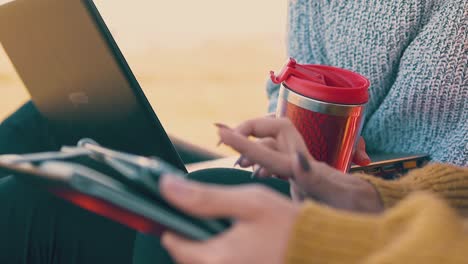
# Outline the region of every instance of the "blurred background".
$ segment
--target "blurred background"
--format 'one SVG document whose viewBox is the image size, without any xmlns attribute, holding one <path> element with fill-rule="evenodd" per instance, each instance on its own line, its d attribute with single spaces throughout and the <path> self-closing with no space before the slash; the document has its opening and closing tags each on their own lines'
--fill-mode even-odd
<svg viewBox="0 0 468 264">
<path fill-rule="evenodd" d="M 280 68 L 285 60 L 285 41 L 287 0 L 239 0 L 235 1 L 221 0 L 191 0 L 173 1 L 151 0 L 96 0 L 95 2 L 163 125 L 170 134 L 220 153 L 230 153 L 226 147 L 216 148 L 217 137 L 213 122 L 219 122 L 234 125 L 243 120 L 266 114 L 267 108 L 267 100 L 265 86 L 269 70 Z M 0 46 L 0 120 L 2 120 L 28 99 L 29 95 L 14 70 L 2 48 Z M 10 1 L 0 0 L 0 4 Z"/>
</svg>

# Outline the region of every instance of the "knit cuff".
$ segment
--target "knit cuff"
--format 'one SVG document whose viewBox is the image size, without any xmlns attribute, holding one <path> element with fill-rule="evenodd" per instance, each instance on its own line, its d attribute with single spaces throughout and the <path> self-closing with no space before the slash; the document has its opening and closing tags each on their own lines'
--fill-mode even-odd
<svg viewBox="0 0 468 264">
<path fill-rule="evenodd" d="M 375 177 L 363 174 L 356 175 L 373 185 L 379 194 L 385 208 L 393 207 L 397 203 L 411 193 L 417 191 L 430 191 L 438 195 L 443 198 L 452 205 L 452 207 L 464 210 L 468 209 L 468 202 L 466 198 L 468 195 L 466 191 L 468 188 L 468 169 L 451 165 L 437 164 L 430 164 L 421 169 L 417 169 L 412 171 L 398 180 L 385 180 Z"/>
<path fill-rule="evenodd" d="M 431 164 L 422 169 L 415 171 L 414 175 L 409 175 L 401 179 L 403 184 L 414 186 L 413 190 L 427 190 L 435 193 L 442 198 L 461 213 L 466 214 L 468 211 L 468 168 L 464 167 L 459 167 L 451 165 L 435 164 Z"/>
<path fill-rule="evenodd" d="M 286 263 L 292 263 L 296 264 L 307 263 L 352 263 L 361 262 L 371 249 L 375 247 L 378 233 L 375 222 L 376 218 L 366 215 L 358 215 L 346 212 L 340 212 L 324 206 L 314 203 L 306 202 L 300 213 L 296 222 L 293 228 L 286 255 Z"/>
</svg>

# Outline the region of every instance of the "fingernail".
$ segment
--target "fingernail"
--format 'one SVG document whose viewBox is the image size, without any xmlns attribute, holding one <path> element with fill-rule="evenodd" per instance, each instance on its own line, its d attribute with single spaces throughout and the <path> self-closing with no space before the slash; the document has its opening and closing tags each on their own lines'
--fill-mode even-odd
<svg viewBox="0 0 468 264">
<path fill-rule="evenodd" d="M 252 180 L 253 179 L 258 177 L 258 174 L 262 168 L 263 167 L 259 167 L 253 171 L 251 175 Z"/>
<path fill-rule="evenodd" d="M 297 155 L 299 163 L 301 167 L 304 172 L 309 172 L 310 170 L 310 165 L 307 159 L 303 153 L 299 152 L 297 152 Z"/>
<path fill-rule="evenodd" d="M 189 196 L 192 194 L 193 190 L 191 187 L 189 182 L 180 177 L 176 176 L 168 175 L 164 175 L 160 181 L 161 181 L 161 187 L 167 192 L 173 193 L 178 195 L 179 196 Z"/>
<path fill-rule="evenodd" d="M 371 160 L 367 153 L 365 153 L 363 157 L 364 157 L 364 161 L 368 163 L 372 162 L 371 161 Z"/>
<path fill-rule="evenodd" d="M 232 130 L 229 126 L 226 125 L 221 123 L 214 123 L 215 126 L 221 129 L 225 129 Z"/>
<path fill-rule="evenodd" d="M 369 158 L 363 160 L 363 165 L 367 166 L 368 165 L 372 162 L 371 161 Z"/>
<path fill-rule="evenodd" d="M 231 128 L 224 124 L 220 123 L 214 123 L 214 124 L 217 128 L 222 129 L 232 130 Z M 220 139 L 216 145 L 218 148 L 222 143 L 223 145 L 222 138 L 221 141 Z"/>
<path fill-rule="evenodd" d="M 365 153 L 361 153 L 360 158 L 360 159 L 363 164 L 363 165 L 367 165 L 371 163 L 371 159 L 370 158 L 367 154 L 368 153 L 363 152 Z"/>
<path fill-rule="evenodd" d="M 238 165 L 240 165 L 244 158 L 244 157 L 242 154 L 236 161 L 233 166 L 236 167 Z"/>
</svg>

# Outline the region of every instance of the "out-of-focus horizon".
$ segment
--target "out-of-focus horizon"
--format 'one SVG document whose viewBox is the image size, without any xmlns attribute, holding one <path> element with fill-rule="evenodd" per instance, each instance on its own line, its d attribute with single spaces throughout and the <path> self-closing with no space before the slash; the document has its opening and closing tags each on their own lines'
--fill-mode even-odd
<svg viewBox="0 0 468 264">
<path fill-rule="evenodd" d="M 217 139 L 216 131 L 212 124 L 219 121 L 233 126 L 243 120 L 265 114 L 267 107 L 267 100 L 264 86 L 270 69 L 279 69 L 285 60 L 285 38 L 287 1 L 277 0 L 240 0 L 236 1 L 216 0 L 182 1 L 136 0 L 132 1 L 116 0 L 111 1 L 95 0 L 96 4 L 161 121 L 168 133 L 215 151 L 229 153 L 227 149 L 215 149 Z M 0 105 L 0 121 L 30 98 L 2 49 L 0 47 L 0 87 L 2 94 Z M 0 0 L 0 5 L 8 1 Z"/>
</svg>

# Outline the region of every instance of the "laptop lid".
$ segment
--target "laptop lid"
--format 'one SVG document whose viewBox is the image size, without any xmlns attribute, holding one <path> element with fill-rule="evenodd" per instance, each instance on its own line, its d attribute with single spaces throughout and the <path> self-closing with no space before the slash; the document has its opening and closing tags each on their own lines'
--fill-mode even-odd
<svg viewBox="0 0 468 264">
<path fill-rule="evenodd" d="M 183 163 L 114 40 L 92 0 L 17 0 L 0 6 L 0 41 L 37 108 L 48 121 L 62 144 L 74 145 L 80 138 L 87 137 L 115 149 L 147 156 L 158 156 L 181 170 L 186 171 Z"/>
</svg>

